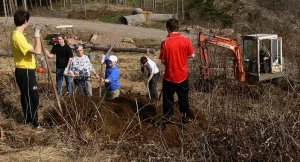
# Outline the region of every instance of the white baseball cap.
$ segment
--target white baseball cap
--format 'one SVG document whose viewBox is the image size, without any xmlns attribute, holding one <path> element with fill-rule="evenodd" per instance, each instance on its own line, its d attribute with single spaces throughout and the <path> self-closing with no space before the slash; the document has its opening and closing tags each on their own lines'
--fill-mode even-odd
<svg viewBox="0 0 300 162">
<path fill-rule="evenodd" d="M 112 61 L 113 62 L 117 62 L 118 60 L 118 58 L 114 55 L 110 55 L 112 56 L 109 56 L 108 60 Z"/>
</svg>

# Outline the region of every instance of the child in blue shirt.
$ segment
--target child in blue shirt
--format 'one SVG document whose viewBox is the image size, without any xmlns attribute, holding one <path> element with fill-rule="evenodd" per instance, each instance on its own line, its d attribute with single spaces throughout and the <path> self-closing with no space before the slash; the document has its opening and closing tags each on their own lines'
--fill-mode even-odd
<svg viewBox="0 0 300 162">
<path fill-rule="evenodd" d="M 114 55 L 109 55 L 111 56 L 105 55 L 103 55 L 101 60 L 101 64 L 105 62 L 106 66 L 105 75 L 105 79 L 101 79 L 103 80 L 101 81 L 105 83 L 105 87 L 107 91 L 106 95 L 105 97 L 112 100 L 113 99 L 114 99 L 120 95 L 120 86 L 119 75 L 119 71 L 117 63 L 118 60 L 116 56 Z"/>
</svg>

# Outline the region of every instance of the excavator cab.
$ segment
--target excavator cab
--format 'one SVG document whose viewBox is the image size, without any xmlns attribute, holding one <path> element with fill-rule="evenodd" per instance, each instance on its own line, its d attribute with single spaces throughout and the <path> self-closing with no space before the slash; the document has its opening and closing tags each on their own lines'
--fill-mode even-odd
<svg viewBox="0 0 300 162">
<path fill-rule="evenodd" d="M 248 35 L 243 36 L 243 52 L 244 68 L 246 75 L 246 80 L 249 82 L 260 82 L 265 80 L 269 80 L 282 77 L 283 66 L 282 47 L 282 38 L 274 34 L 254 34 Z"/>
</svg>

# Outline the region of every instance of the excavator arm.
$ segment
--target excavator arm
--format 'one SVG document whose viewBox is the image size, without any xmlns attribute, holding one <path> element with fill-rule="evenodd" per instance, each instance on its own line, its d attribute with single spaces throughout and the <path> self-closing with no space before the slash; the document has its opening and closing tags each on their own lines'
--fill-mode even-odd
<svg viewBox="0 0 300 162">
<path fill-rule="evenodd" d="M 233 70 L 234 68 L 234 74 L 235 78 L 239 80 L 240 82 L 244 82 L 245 80 L 245 74 L 243 62 L 242 54 L 239 46 L 237 42 L 231 39 L 222 37 L 220 36 L 204 34 L 205 33 L 200 32 L 199 35 L 199 51 L 201 63 L 201 75 L 205 78 L 203 79 L 207 79 L 210 77 L 209 62 L 208 50 L 206 46 L 207 43 L 229 49 L 231 50 L 235 58 L 234 61 Z"/>
</svg>

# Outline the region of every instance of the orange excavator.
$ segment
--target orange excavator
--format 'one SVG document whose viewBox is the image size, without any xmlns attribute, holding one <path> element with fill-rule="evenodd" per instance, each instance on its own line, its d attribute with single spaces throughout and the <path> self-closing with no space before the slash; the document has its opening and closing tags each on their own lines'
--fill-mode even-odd
<svg viewBox="0 0 300 162">
<path fill-rule="evenodd" d="M 207 45 L 208 44 L 214 45 L 228 49 L 231 51 L 234 57 L 234 66 L 233 64 L 234 77 L 241 82 L 260 82 L 265 80 L 269 80 L 282 77 L 283 66 L 282 47 L 282 38 L 274 34 L 255 34 L 242 36 L 243 40 L 243 53 L 241 50 L 240 46 L 235 40 L 227 38 L 221 36 L 206 34 L 199 32 L 199 45 L 201 65 L 201 74 L 203 79 L 207 80 L 211 78 L 209 63 L 209 57 Z"/>
</svg>

